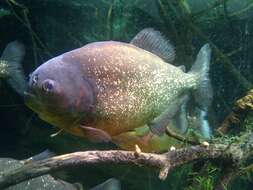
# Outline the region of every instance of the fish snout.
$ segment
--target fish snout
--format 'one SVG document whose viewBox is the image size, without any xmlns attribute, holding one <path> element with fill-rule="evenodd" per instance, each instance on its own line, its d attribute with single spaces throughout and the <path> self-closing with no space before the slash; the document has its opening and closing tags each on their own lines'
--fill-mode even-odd
<svg viewBox="0 0 253 190">
<path fill-rule="evenodd" d="M 38 94 L 37 92 L 39 88 L 39 77 L 38 73 L 34 73 L 33 71 L 33 73 L 29 75 L 29 81 L 25 92 L 24 93 L 25 97 L 32 98 L 30 97 L 34 97 Z"/>
<path fill-rule="evenodd" d="M 35 101 L 36 99 L 36 95 L 32 93 L 28 90 L 26 91 L 24 91 L 24 100 L 26 104 L 30 104 L 30 103 Z"/>
<path fill-rule="evenodd" d="M 35 87 L 38 83 L 38 74 L 31 74 L 30 76 L 29 83 L 30 88 L 31 87 Z"/>
<path fill-rule="evenodd" d="M 38 75 L 36 75 L 30 74 L 29 77 L 30 77 L 26 90 L 24 92 L 24 96 L 25 102 L 29 102 L 30 100 L 35 98 L 36 90 L 35 91 L 38 81 Z"/>
</svg>

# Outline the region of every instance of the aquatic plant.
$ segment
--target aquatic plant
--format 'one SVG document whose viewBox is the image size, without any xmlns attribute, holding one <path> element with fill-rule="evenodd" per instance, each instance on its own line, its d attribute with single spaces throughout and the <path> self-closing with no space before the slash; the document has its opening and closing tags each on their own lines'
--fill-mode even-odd
<svg viewBox="0 0 253 190">
<path fill-rule="evenodd" d="M 2 8 L 0 10 L 0 18 L 6 16 L 6 15 L 10 15 L 11 14 L 10 11 Z"/>
</svg>

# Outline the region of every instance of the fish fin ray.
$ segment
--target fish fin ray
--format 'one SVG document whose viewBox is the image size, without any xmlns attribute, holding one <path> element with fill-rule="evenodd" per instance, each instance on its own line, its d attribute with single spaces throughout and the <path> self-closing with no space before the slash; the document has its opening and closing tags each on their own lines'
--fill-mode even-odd
<svg viewBox="0 0 253 190">
<path fill-rule="evenodd" d="M 186 96 L 184 96 L 179 98 L 178 98 L 172 102 L 164 112 L 148 124 L 149 127 L 151 132 L 157 135 L 162 136 L 165 132 L 167 126 L 173 119 L 176 115 L 179 110 L 181 105 L 185 102 Z"/>
<path fill-rule="evenodd" d="M 206 111 L 207 109 L 210 105 L 212 101 L 213 97 L 213 93 L 211 84 L 209 76 L 209 71 L 211 55 L 211 49 L 209 44 L 205 44 L 200 50 L 197 56 L 197 58 L 195 62 L 190 71 L 190 73 L 200 76 L 198 78 L 199 82 L 200 81 L 196 89 L 197 90 L 194 90 L 193 94 L 195 98 L 196 103 L 199 105 L 202 110 Z"/>
<path fill-rule="evenodd" d="M 110 142 L 111 140 L 111 136 L 106 132 L 100 129 L 95 128 L 87 126 L 81 125 L 80 124 L 80 128 L 85 131 L 86 136 L 90 141 L 95 142 Z"/>
<path fill-rule="evenodd" d="M 18 93 L 23 96 L 23 94 L 26 88 L 27 84 L 24 73 L 21 63 L 24 57 L 25 53 L 25 49 L 23 44 L 17 41 L 12 41 L 14 42 L 11 42 L 7 45 L 2 54 L 1 59 L 2 60 L 6 61 L 7 65 L 8 74 L 7 81 L 14 90 Z"/>
<path fill-rule="evenodd" d="M 174 61 L 175 57 L 175 51 L 174 47 L 170 42 L 170 41 L 165 38 L 160 32 L 155 30 L 152 28 L 146 28 L 141 31 L 132 39 L 130 43 L 138 47 L 146 50 L 158 56 L 168 62 L 171 63 Z"/>
</svg>

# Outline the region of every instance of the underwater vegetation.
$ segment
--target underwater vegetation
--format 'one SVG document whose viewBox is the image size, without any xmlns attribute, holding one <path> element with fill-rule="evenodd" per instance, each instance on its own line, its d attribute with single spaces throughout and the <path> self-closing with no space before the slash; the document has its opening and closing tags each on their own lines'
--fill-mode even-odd
<svg viewBox="0 0 253 190">
<path fill-rule="evenodd" d="M 1 115 L 0 152 L 1 159 L 11 163 L 6 171 L 0 164 L 0 189 L 24 181 L 18 185 L 6 188 L 23 189 L 32 177 L 43 178 L 46 174 L 48 183 L 70 184 L 69 189 L 92 189 L 130 189 L 252 189 L 252 120 L 253 98 L 252 32 L 253 0 L 211 0 L 207 1 L 195 0 L 43 0 L 5 0 L 0 2 L 0 45 L 1 49 L 0 68 L 0 111 Z M 22 160 L 37 154 L 48 148 L 58 156 L 50 156 L 47 160 L 41 159 L 22 164 Z M 9 167 L 15 166 L 9 160 L 19 163 L 18 169 Z M 34 188 L 39 188 L 44 184 L 37 183 Z M 119 75 L 124 72 L 130 75 Z M 118 42 L 103 42 L 110 40 Z M 94 99 L 99 101 L 94 104 Z M 65 64 L 64 68 L 58 69 Z"/>
</svg>

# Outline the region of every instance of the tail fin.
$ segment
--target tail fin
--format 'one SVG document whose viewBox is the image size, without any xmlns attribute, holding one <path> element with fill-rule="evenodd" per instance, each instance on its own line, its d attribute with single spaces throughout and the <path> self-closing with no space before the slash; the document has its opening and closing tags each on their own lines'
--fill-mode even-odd
<svg viewBox="0 0 253 190">
<path fill-rule="evenodd" d="M 7 45 L 2 54 L 1 60 L 5 61 L 5 62 L 7 65 L 7 81 L 16 92 L 23 96 L 23 93 L 26 88 L 27 83 L 26 82 L 23 70 L 21 63 L 25 54 L 25 49 L 23 44 L 17 41 L 13 41 L 15 42 L 11 42 Z"/>
<path fill-rule="evenodd" d="M 213 98 L 213 93 L 210 80 L 209 77 L 209 71 L 211 55 L 211 49 L 209 45 L 210 44 L 205 44 L 200 50 L 198 54 L 195 62 L 190 71 L 190 73 L 196 75 L 197 77 L 198 83 L 197 87 L 194 91 L 193 94 L 195 98 L 195 100 L 201 110 L 206 114 L 211 103 Z M 203 133 L 204 137 L 209 138 L 210 138 L 211 134 L 211 131 L 209 127 L 208 122 L 206 125 L 207 120 L 205 120 L 205 121 L 201 126 L 201 130 Z M 202 118 L 205 116 L 201 116 Z"/>
<path fill-rule="evenodd" d="M 201 110 L 200 113 L 199 118 L 201 126 L 201 129 L 200 129 L 203 136 L 207 139 L 211 139 L 212 133 L 207 117 L 207 111 L 205 111 Z"/>
<path fill-rule="evenodd" d="M 195 62 L 190 71 L 191 74 L 194 74 L 198 76 L 197 78 L 198 82 L 199 80 L 197 88 L 194 92 L 195 100 L 202 110 L 206 111 L 207 109 L 210 105 L 212 101 L 213 95 L 211 84 L 209 77 L 209 70 L 211 54 L 211 49 L 209 45 L 210 44 L 205 44 L 200 50 L 197 56 L 197 58 Z"/>
<path fill-rule="evenodd" d="M 208 112 L 202 110 L 197 107 L 195 107 L 193 111 L 192 115 L 195 120 L 194 127 L 198 127 L 197 131 L 201 134 L 203 138 L 207 139 L 211 139 L 212 135 L 212 131 L 208 120 Z"/>
</svg>

